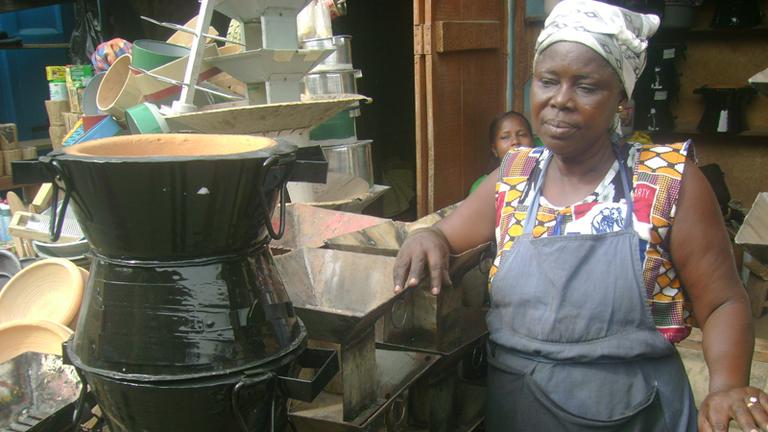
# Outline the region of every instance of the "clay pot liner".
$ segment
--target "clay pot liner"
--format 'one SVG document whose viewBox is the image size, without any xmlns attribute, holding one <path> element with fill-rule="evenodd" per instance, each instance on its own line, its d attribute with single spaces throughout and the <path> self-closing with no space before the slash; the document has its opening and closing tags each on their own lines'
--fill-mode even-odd
<svg viewBox="0 0 768 432">
<path fill-rule="evenodd" d="M 124 137 L 113 137 L 83 143 L 63 149 L 64 154 L 89 157 L 151 158 L 174 157 L 214 157 L 222 155 L 232 155 L 258 151 L 268 149 L 276 146 L 277 142 L 271 138 L 231 135 L 160 134 L 147 134 L 142 136 Z"/>
<path fill-rule="evenodd" d="M 54 258 L 39 261 L 20 271 L 5 285 L 0 293 L 0 322 L 6 323 L 16 320 L 48 320 L 66 326 L 71 322 L 78 312 L 83 294 L 84 285 L 82 276 L 77 266 L 65 259 Z"/>
<path fill-rule="evenodd" d="M 72 335 L 72 331 L 65 326 L 54 322 L 43 320 L 17 320 L 0 325 L 0 364 L 26 352 L 33 352 L 62 355 L 62 343 Z"/>
</svg>

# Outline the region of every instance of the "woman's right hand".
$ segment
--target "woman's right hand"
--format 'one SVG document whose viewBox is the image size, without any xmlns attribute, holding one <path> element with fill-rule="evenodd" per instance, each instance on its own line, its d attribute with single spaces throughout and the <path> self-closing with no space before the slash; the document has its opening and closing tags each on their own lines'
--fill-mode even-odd
<svg viewBox="0 0 768 432">
<path fill-rule="evenodd" d="M 404 289 L 415 286 L 428 274 L 430 280 L 431 292 L 435 295 L 439 294 L 442 286 L 450 286 L 449 265 L 450 245 L 440 228 L 434 227 L 429 227 L 414 231 L 407 238 L 398 253 L 394 267 L 394 291 L 398 293 Z"/>
</svg>

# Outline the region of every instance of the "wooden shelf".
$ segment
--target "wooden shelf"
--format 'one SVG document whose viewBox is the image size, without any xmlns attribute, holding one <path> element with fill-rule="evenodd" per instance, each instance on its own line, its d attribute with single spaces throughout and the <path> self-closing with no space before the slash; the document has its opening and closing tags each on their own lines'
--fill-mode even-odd
<svg viewBox="0 0 768 432">
<path fill-rule="evenodd" d="M 0 12 L 9 12 L 29 8 L 34 8 L 58 4 L 63 3 L 71 2 L 71 0 L 0 0 Z"/>
<path fill-rule="evenodd" d="M 768 138 L 768 129 L 764 126 L 752 128 L 737 134 L 732 134 L 708 132 L 702 132 L 697 129 L 696 125 L 681 124 L 672 131 L 667 133 L 674 134 L 705 135 L 715 137 L 763 137 Z"/>
<path fill-rule="evenodd" d="M 528 24 L 534 24 L 543 25 L 547 17 L 543 16 L 528 16 L 526 17 L 525 18 L 525 23 Z"/>
<path fill-rule="evenodd" d="M 666 41 L 693 40 L 724 39 L 736 39 L 762 37 L 768 37 L 768 24 L 750 28 L 711 28 L 705 27 L 701 28 L 681 29 L 660 29 L 652 40 Z"/>
<path fill-rule="evenodd" d="M 0 191 L 5 191 L 14 189 L 19 188 L 23 188 L 32 185 L 26 184 L 14 184 L 12 180 L 12 176 L 0 176 Z"/>
</svg>

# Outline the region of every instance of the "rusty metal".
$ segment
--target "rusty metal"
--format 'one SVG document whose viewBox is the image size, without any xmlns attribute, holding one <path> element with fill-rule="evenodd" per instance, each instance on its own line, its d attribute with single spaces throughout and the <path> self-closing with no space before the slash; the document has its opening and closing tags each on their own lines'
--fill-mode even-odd
<svg viewBox="0 0 768 432">
<path fill-rule="evenodd" d="M 413 349 L 443 354 L 449 354 L 486 333 L 486 328 L 484 320 L 485 310 L 476 307 L 468 308 L 464 306 L 464 284 L 458 283 L 467 272 L 477 266 L 488 249 L 488 243 L 451 257 L 450 270 L 453 286 L 445 287 L 439 296 L 432 295 L 426 283 L 407 290 L 405 294 L 393 303 L 388 314 L 377 325 L 377 341 L 407 349 Z M 411 223 L 390 221 L 336 237 L 325 241 L 325 247 L 333 249 L 361 253 L 369 255 L 395 256 L 409 233 L 415 230 L 431 226 L 442 219 L 457 206 L 451 206 Z M 473 295 L 480 295 L 483 290 L 473 290 Z M 472 303 L 477 306 L 484 303 L 480 301 Z"/>
<path fill-rule="evenodd" d="M 374 328 L 377 320 L 391 309 L 391 304 L 398 296 L 393 292 L 391 280 L 394 258 L 321 249 L 302 249 L 275 257 L 275 262 L 297 313 L 307 327 L 310 339 L 314 344 L 337 349 L 342 362 L 341 373 L 332 388 L 343 397 L 343 416 L 345 420 L 353 419 L 375 402 L 376 394 L 373 385 L 377 371 L 375 352 Z"/>
<path fill-rule="evenodd" d="M 298 430 L 305 432 L 341 432 L 380 431 L 395 432 L 409 430 L 405 424 L 407 413 L 400 414 L 400 407 L 405 410 L 403 395 L 406 389 L 438 360 L 439 356 L 422 353 L 381 349 L 376 349 L 377 375 L 375 379 L 377 391 L 377 401 L 353 420 L 343 421 L 343 402 L 341 396 L 326 392 L 322 393 L 312 403 L 292 402 L 289 408 L 289 415 Z"/>
<path fill-rule="evenodd" d="M 471 385 L 478 386 L 483 392 L 485 384 L 483 378 L 471 380 L 464 378 L 467 366 L 472 371 L 485 366 L 476 363 L 482 363 L 482 359 L 476 353 L 485 351 L 486 337 L 481 337 L 463 345 L 449 355 L 442 355 L 434 366 L 415 382 L 410 390 L 409 407 L 409 422 L 412 426 L 433 432 L 452 432 L 469 430 L 478 421 L 478 415 L 484 415 L 484 392 L 481 397 L 476 394 L 478 389 L 473 387 L 468 389 L 472 391 L 477 400 L 467 400 L 463 391 Z"/>
</svg>

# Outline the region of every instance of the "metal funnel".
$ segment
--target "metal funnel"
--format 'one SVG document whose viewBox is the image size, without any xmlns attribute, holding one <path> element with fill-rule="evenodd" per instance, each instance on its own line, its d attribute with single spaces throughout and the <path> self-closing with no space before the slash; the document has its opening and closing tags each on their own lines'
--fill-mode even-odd
<svg viewBox="0 0 768 432">
<path fill-rule="evenodd" d="M 216 2 L 215 9 L 231 18 L 237 18 L 244 22 L 248 22 L 256 20 L 266 13 L 268 9 L 291 9 L 297 12 L 304 8 L 311 0 L 220 0 Z"/>
<path fill-rule="evenodd" d="M 376 320 L 391 308 L 391 303 L 400 295 L 395 295 L 393 291 L 392 275 L 395 258 L 322 249 L 301 249 L 293 252 L 275 257 L 276 265 L 295 308 L 298 314 L 307 327 L 310 339 L 341 343 L 353 340 L 374 327 Z"/>
</svg>

